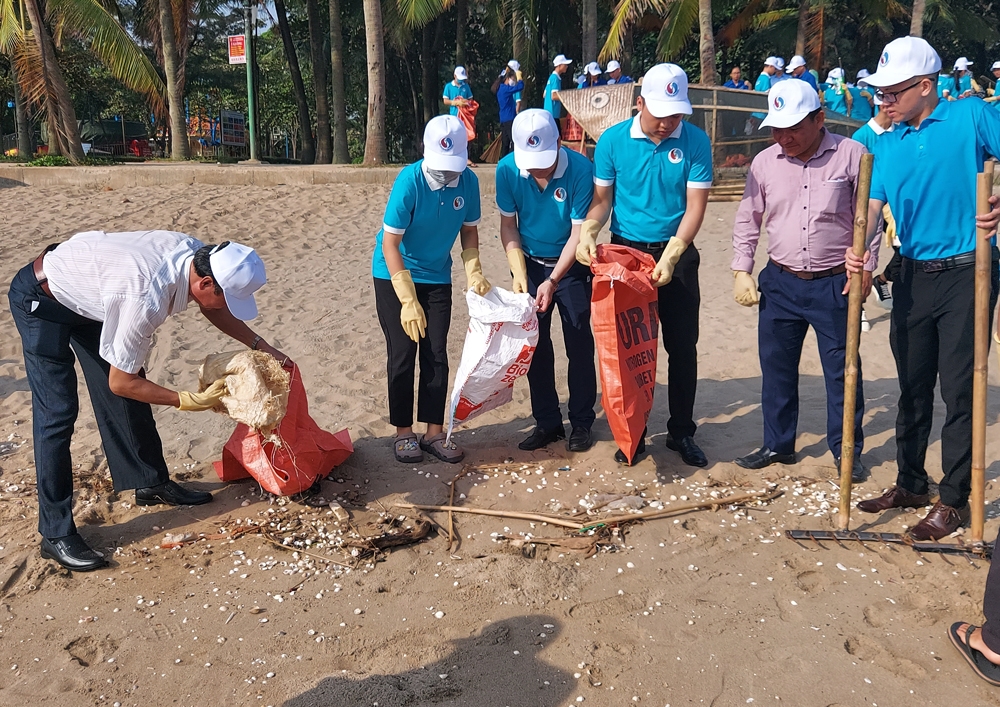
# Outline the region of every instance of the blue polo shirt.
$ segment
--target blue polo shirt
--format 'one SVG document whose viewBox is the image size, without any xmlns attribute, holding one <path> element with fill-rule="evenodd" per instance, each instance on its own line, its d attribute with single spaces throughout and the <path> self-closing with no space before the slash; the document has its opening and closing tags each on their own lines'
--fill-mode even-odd
<svg viewBox="0 0 1000 707">
<path fill-rule="evenodd" d="M 544 93 L 544 109 L 552 114 L 554 118 L 558 120 L 561 116 L 562 112 L 562 103 L 558 100 L 553 100 L 552 96 L 552 92 L 561 90 L 561 77 L 553 71 L 550 75 L 545 86 Z"/>
<path fill-rule="evenodd" d="M 517 168 L 513 154 L 509 154 L 499 161 L 496 172 L 496 203 L 502 215 L 516 218 L 523 251 L 526 255 L 538 258 L 558 258 L 570 236 L 572 224 L 581 224 L 586 218 L 593 194 L 593 166 L 589 159 L 577 152 L 561 147 L 559 153 L 556 170 L 544 190 L 539 189 L 538 184 L 530 174 Z"/>
<path fill-rule="evenodd" d="M 642 132 L 638 113 L 634 118 L 622 122 L 606 130 L 599 139 L 595 153 L 595 184 L 599 186 L 614 186 L 611 232 L 627 239 L 647 243 L 663 242 L 674 236 L 686 210 L 687 187 L 710 189 L 713 176 L 710 140 L 703 130 L 683 120 L 671 135 L 657 145 Z"/>
<path fill-rule="evenodd" d="M 635 81 L 629 76 L 625 75 L 621 75 L 618 79 L 610 78 L 606 81 L 608 85 L 617 85 L 629 83 L 633 83 Z"/>
<path fill-rule="evenodd" d="M 888 203 L 897 222 L 902 255 L 915 260 L 939 259 L 974 251 L 976 242 L 976 179 L 983 166 L 985 153 L 1000 154 L 1000 115 L 980 99 L 973 97 L 958 101 L 942 101 L 917 129 L 903 123 L 881 136 L 876 143 L 871 198 Z"/>
<path fill-rule="evenodd" d="M 758 77 L 754 86 L 754 90 L 760 92 L 768 92 L 771 86 L 771 76 L 765 72 L 762 72 Z"/>
<path fill-rule="evenodd" d="M 741 79 L 739 84 L 735 83 L 732 79 L 728 79 L 723 85 L 723 87 L 728 88 L 744 90 L 749 90 L 751 85 L 745 80 Z"/>
<path fill-rule="evenodd" d="M 499 111 L 499 119 L 501 123 L 512 122 L 517 114 L 516 104 L 517 98 L 523 89 L 524 85 L 523 81 L 519 81 L 511 86 L 506 83 L 501 83 L 497 90 L 496 96 L 497 96 Z"/>
<path fill-rule="evenodd" d="M 867 123 L 852 134 L 851 139 L 861 143 L 865 146 L 868 152 L 874 155 L 875 151 L 875 145 L 879 137 L 887 132 L 891 132 L 893 128 L 892 124 L 889 129 L 884 129 L 879 125 L 870 119 Z"/>
<path fill-rule="evenodd" d="M 872 106 L 866 97 L 861 95 L 864 89 L 856 87 L 847 87 L 852 97 L 852 105 L 850 111 L 850 117 L 853 119 L 866 122 L 873 117 L 873 113 Z M 871 93 L 871 89 L 865 92 Z"/>
<path fill-rule="evenodd" d="M 470 170 L 466 168 L 457 180 L 442 186 L 432 184 L 422 169 L 423 159 L 403 168 L 395 180 L 385 211 L 383 228 L 378 232 L 372 260 L 372 276 L 379 279 L 391 279 L 382 250 L 384 232 L 403 235 L 400 248 L 405 268 L 410 270 L 414 283 L 439 284 L 450 284 L 452 264 L 451 250 L 463 225 L 477 225 L 481 217 L 480 195 L 478 177 Z"/>
<path fill-rule="evenodd" d="M 846 86 L 838 93 L 836 87 L 831 84 L 826 83 L 822 85 L 823 93 L 823 106 L 826 111 L 831 112 L 835 112 L 845 116 L 849 115 L 846 100 L 847 90 Z"/>
<path fill-rule="evenodd" d="M 815 77 L 807 70 L 800 75 L 791 77 L 804 81 L 810 85 L 813 89 L 818 91 L 818 85 Z"/>
<path fill-rule="evenodd" d="M 456 86 L 453 80 L 445 85 L 443 93 L 443 97 L 453 100 L 460 97 L 471 100 L 473 96 L 471 88 L 467 81 L 462 81 Z M 451 115 L 458 115 L 458 107 L 453 105 L 449 106 Z"/>
</svg>

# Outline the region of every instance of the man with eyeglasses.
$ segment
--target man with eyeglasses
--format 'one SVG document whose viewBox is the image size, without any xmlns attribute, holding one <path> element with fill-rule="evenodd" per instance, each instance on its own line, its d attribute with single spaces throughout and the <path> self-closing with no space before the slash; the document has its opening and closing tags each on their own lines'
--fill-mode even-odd
<svg viewBox="0 0 1000 707">
<path fill-rule="evenodd" d="M 933 420 L 934 390 L 938 379 L 947 411 L 941 434 L 943 478 L 939 485 L 940 497 L 926 517 L 908 531 L 918 541 L 944 538 L 968 521 L 971 472 L 974 268 L 977 227 L 993 232 L 1000 218 L 996 196 L 989 201 L 994 208 L 988 215 L 976 216 L 976 174 L 982 170 L 985 153 L 1000 154 L 1000 116 L 977 97 L 957 102 L 940 101 L 935 88 L 942 60 L 923 38 L 903 37 L 886 45 L 876 73 L 866 79 L 896 127 L 877 140 L 869 210 L 868 243 L 874 241 L 881 206 L 888 202 L 897 221 L 902 262 L 898 278 L 894 282 L 890 342 L 896 360 L 900 390 L 896 426 L 897 484 L 880 497 L 858 503 L 860 510 L 876 514 L 892 508 L 921 507 L 929 503 L 926 451 Z M 991 274 L 991 319 L 998 292 L 997 251 L 994 247 Z M 852 274 L 861 273 L 864 262 L 847 249 L 847 267 Z"/>
</svg>

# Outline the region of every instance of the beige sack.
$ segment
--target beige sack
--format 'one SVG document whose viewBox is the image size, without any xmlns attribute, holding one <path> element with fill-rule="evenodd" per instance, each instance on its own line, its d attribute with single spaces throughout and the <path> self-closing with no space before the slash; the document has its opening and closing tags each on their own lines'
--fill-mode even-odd
<svg viewBox="0 0 1000 707">
<path fill-rule="evenodd" d="M 243 423 L 267 437 L 276 429 L 286 414 L 290 384 L 290 376 L 272 355 L 264 352 L 244 350 L 208 356 L 199 370 L 200 390 L 203 391 L 220 378 L 225 378 L 227 393 L 221 400 L 222 404 L 214 410 L 226 414 L 235 421 Z"/>
</svg>

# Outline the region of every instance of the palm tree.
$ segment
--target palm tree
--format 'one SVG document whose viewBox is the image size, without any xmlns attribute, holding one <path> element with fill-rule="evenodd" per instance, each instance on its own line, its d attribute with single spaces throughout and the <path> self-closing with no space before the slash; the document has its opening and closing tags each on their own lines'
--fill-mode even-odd
<svg viewBox="0 0 1000 707">
<path fill-rule="evenodd" d="M 365 165 L 381 165 L 387 161 L 387 154 L 385 132 L 386 102 L 385 54 L 381 5 L 380 0 L 363 0 L 363 6 L 365 27 L 368 83 L 368 102 L 365 151 L 363 160 Z"/>
<path fill-rule="evenodd" d="M 597 59 L 597 0 L 583 0 L 581 8 L 582 42 L 583 62 L 588 63 Z"/>
<path fill-rule="evenodd" d="M 923 25 L 926 8 L 926 0 L 914 0 L 911 17 L 910 35 L 917 37 L 922 37 Z"/>
<path fill-rule="evenodd" d="M 321 23 L 317 0 L 306 0 L 310 50 L 312 64 L 313 84 L 316 103 L 316 163 L 329 164 L 332 160 L 332 152 L 328 84 L 329 57 L 324 50 L 324 32 Z"/>
<path fill-rule="evenodd" d="M 277 23 L 290 73 L 297 110 L 297 115 L 302 144 L 302 150 L 300 158 L 302 164 L 312 164 L 315 160 L 315 142 L 312 132 L 312 126 L 308 102 L 297 54 L 288 21 L 287 12 L 284 0 L 274 0 Z"/>
<path fill-rule="evenodd" d="M 175 30 L 176 27 L 172 0 L 158 0 L 160 37 L 161 35 L 163 63 L 166 80 L 170 119 L 171 141 L 171 159 L 179 161 L 190 159 L 190 151 L 184 107 L 184 74 L 178 49 Z"/>
<path fill-rule="evenodd" d="M 346 99 L 343 36 L 340 0 L 329 0 L 331 55 L 332 72 L 331 76 L 333 111 L 333 163 L 341 164 L 350 162 L 347 137 Z"/>
<path fill-rule="evenodd" d="M 118 21 L 99 0 L 64 0 L 41 7 L 38 0 L 24 0 L 22 13 L 12 1 L 0 2 L 0 51 L 12 59 L 20 89 L 26 101 L 43 109 L 48 128 L 50 154 L 63 154 L 76 164 L 84 158 L 75 112 L 47 23 L 59 28 L 61 35 L 73 35 L 86 42 L 93 52 L 124 85 L 148 97 L 155 111 L 163 111 L 164 86 L 153 65 Z"/>
</svg>

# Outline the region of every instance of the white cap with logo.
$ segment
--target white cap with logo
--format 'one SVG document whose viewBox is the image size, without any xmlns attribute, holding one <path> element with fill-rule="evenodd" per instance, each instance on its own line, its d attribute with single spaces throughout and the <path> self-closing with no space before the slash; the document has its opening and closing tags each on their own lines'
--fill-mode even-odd
<svg viewBox="0 0 1000 707">
<path fill-rule="evenodd" d="M 559 128 L 550 112 L 542 109 L 527 109 L 516 115 L 512 125 L 512 135 L 515 165 L 521 170 L 546 169 L 552 166 L 558 158 L 559 140 Z"/>
<path fill-rule="evenodd" d="M 839 67 L 834 67 L 828 74 L 827 83 L 832 83 L 835 81 L 840 80 L 845 78 L 845 73 L 843 69 Z"/>
<path fill-rule="evenodd" d="M 662 63 L 653 67 L 644 75 L 640 94 L 649 113 L 657 118 L 663 118 L 680 114 L 689 115 L 693 112 L 688 96 L 688 79 L 686 74 L 679 66 L 669 63 Z"/>
<path fill-rule="evenodd" d="M 768 93 L 768 113 L 759 127 L 790 128 L 799 123 L 810 113 L 821 107 L 817 92 L 807 82 L 794 80 L 780 82 L 770 89 Z"/>
<path fill-rule="evenodd" d="M 777 57 L 773 56 L 770 56 L 765 59 L 764 64 L 766 66 L 771 66 L 775 68 L 781 68 L 782 64 L 778 64 L 781 60 Z"/>
<path fill-rule="evenodd" d="M 968 67 L 973 65 L 973 62 L 969 61 L 966 57 L 960 57 L 955 61 L 953 70 L 958 71 L 963 71 L 968 70 Z"/>
<path fill-rule="evenodd" d="M 1000 69 L 1000 61 L 996 61 L 998 62 L 994 62 L 991 68 L 991 70 L 996 70 Z"/>
<path fill-rule="evenodd" d="M 796 55 L 792 57 L 787 66 L 787 70 L 792 70 L 800 67 L 804 67 L 807 65 L 805 59 L 800 55 Z"/>
<path fill-rule="evenodd" d="M 511 59 L 507 64 L 508 67 L 515 71 L 520 71 L 521 67 L 520 63 L 515 59 Z"/>
<path fill-rule="evenodd" d="M 918 76 L 930 75 L 940 72 L 942 66 L 940 57 L 927 41 L 919 37 L 906 36 L 895 40 L 886 45 L 880 57 L 876 72 L 864 80 L 869 85 L 880 88 L 897 85 Z"/>
<path fill-rule="evenodd" d="M 569 59 L 562 54 L 558 54 L 553 61 L 553 66 L 559 66 L 572 64 L 573 60 Z"/>
<path fill-rule="evenodd" d="M 254 249 L 238 243 L 232 242 L 224 247 L 217 246 L 211 251 L 209 259 L 214 281 L 223 291 L 228 309 L 238 320 L 247 321 L 254 319 L 259 314 L 253 294 L 267 282 L 264 263 Z"/>
<path fill-rule="evenodd" d="M 468 76 L 465 67 L 461 66 L 456 66 L 454 72 L 454 78 L 458 80 L 467 80 Z"/>
<path fill-rule="evenodd" d="M 589 63 L 585 68 L 585 73 L 594 76 L 600 76 L 602 72 L 600 65 L 595 61 Z"/>
<path fill-rule="evenodd" d="M 426 125 L 423 138 L 424 142 L 424 163 L 428 169 L 458 172 L 462 172 L 466 168 L 468 160 L 468 153 L 467 149 L 468 137 L 465 125 L 456 117 L 451 115 L 443 115 L 432 118 Z"/>
<path fill-rule="evenodd" d="M 866 78 L 870 76 L 870 72 L 867 69 L 863 68 L 857 72 L 856 77 L 859 82 L 862 79 Z"/>
<path fill-rule="evenodd" d="M 609 73 L 613 72 L 613 71 L 622 69 L 620 63 L 616 60 L 610 60 L 607 65 L 606 70 Z"/>
</svg>

